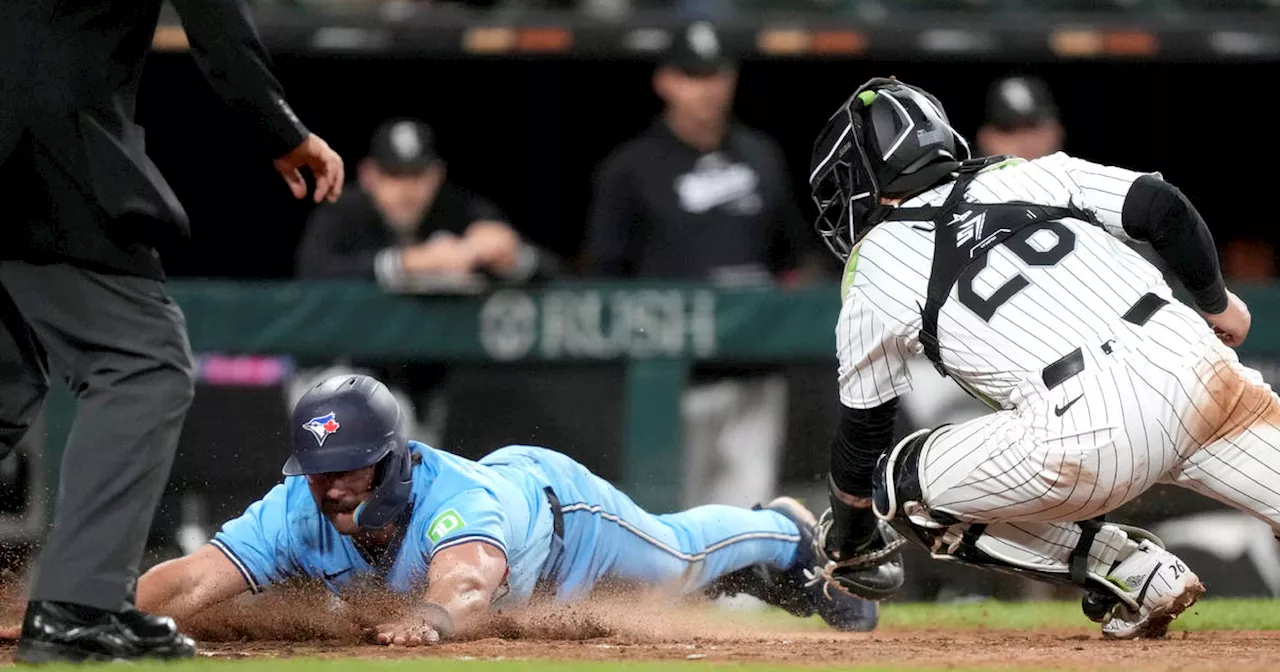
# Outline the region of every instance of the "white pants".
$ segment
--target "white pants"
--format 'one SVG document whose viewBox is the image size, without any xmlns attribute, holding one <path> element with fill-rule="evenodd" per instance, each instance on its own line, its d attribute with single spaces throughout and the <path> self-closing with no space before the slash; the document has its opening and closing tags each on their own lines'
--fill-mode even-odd
<svg viewBox="0 0 1280 672">
<path fill-rule="evenodd" d="M 765 504 L 775 496 L 781 447 L 785 438 L 787 402 L 787 383 L 784 375 L 729 379 L 689 387 L 682 400 L 685 441 L 683 468 L 682 507 L 689 508 L 705 504 L 720 504 L 748 507 L 758 503 Z"/>
<path fill-rule="evenodd" d="M 966 522 L 1050 523 L 1086 520 L 1114 510 L 1160 482 L 1189 488 L 1255 516 L 1280 531 L 1280 399 L 1254 370 L 1242 365 L 1233 350 L 1219 343 L 1194 313 L 1174 303 L 1160 310 L 1147 326 L 1116 337 L 1107 355 L 1101 347 L 1085 348 L 1086 369 L 1051 390 L 1030 388 L 1018 409 L 998 412 L 937 432 L 922 450 L 919 466 L 925 508 L 946 512 Z"/>
</svg>

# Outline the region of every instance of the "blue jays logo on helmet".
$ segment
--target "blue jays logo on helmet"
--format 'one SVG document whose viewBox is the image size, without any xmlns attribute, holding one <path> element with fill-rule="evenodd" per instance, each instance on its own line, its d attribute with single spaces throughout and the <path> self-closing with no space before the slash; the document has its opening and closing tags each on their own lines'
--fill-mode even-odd
<svg viewBox="0 0 1280 672">
<path fill-rule="evenodd" d="M 341 425 L 336 420 L 335 413 L 331 412 L 325 415 L 312 418 L 301 426 L 312 433 L 315 437 L 319 445 L 323 445 L 326 438 L 330 435 L 338 431 Z"/>
</svg>

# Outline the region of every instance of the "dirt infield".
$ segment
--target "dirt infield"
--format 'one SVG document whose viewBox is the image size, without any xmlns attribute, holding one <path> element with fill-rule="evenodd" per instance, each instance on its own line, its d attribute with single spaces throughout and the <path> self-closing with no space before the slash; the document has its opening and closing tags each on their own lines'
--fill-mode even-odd
<svg viewBox="0 0 1280 672">
<path fill-rule="evenodd" d="M 1103 641 L 1095 627 L 1019 631 L 978 629 L 881 629 L 873 633 L 834 633 L 817 622 L 739 612 L 730 618 L 703 605 L 635 595 L 552 609 L 533 609 L 500 617 L 490 629 L 468 640 L 421 648 L 390 648 L 362 643 L 365 628 L 398 611 L 398 604 L 381 599 L 343 604 L 315 591 L 296 590 L 241 600 L 182 624 L 200 642 L 205 655 L 215 659 L 300 657 L 345 658 L 398 658 L 427 656 L 457 659 L 650 660 L 690 660 L 811 666 L 873 665 L 1073 670 L 1179 671 L 1202 670 L 1245 672 L 1280 669 L 1280 632 L 1211 631 L 1174 634 L 1162 641 L 1116 642 Z M 20 602 L 5 605 L 3 623 L 15 623 Z M 12 645 L 0 645 L 0 661 L 12 660 Z"/>
<path fill-rule="evenodd" d="M 276 657 L 281 656 L 391 658 L 422 656 L 483 659 L 628 660 L 701 660 L 709 662 L 763 663 L 804 666 L 837 666 L 867 664 L 902 666 L 966 667 L 987 669 L 1022 668 L 1080 671 L 1104 670 L 1161 671 L 1273 671 L 1280 667 L 1280 633 L 1184 633 L 1159 642 L 1105 642 L 1097 634 L 1050 632 L 1017 634 L 1005 632 L 956 632 L 934 633 L 900 631 L 859 634 L 776 633 L 770 636 L 752 635 L 659 639 L 626 635 L 613 635 L 583 640 L 509 640 L 495 638 L 441 645 L 425 649 L 400 649 L 332 643 L 263 642 L 206 644 L 203 650 L 214 658 Z"/>
</svg>

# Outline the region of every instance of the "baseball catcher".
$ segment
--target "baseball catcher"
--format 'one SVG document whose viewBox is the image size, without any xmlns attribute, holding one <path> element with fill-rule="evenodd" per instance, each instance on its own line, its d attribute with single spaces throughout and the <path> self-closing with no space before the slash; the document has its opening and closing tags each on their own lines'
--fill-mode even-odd
<svg viewBox="0 0 1280 672">
<path fill-rule="evenodd" d="M 346 375 L 323 380 L 299 400 L 293 414 L 292 454 L 282 470 L 286 478 L 237 518 L 226 523 L 209 544 L 190 555 L 154 566 L 138 580 L 138 608 L 181 619 L 247 591 L 257 592 L 291 577 L 316 579 L 338 596 L 373 585 L 393 593 L 413 596 L 415 607 L 403 619 L 377 627 L 375 637 L 380 644 L 417 645 L 441 641 L 482 623 L 490 610 L 525 604 L 538 594 L 560 602 L 583 599 L 603 580 L 675 589 L 679 594 L 749 594 L 803 617 L 816 613 L 837 630 L 873 630 L 879 617 L 877 603 L 828 590 L 804 571 L 827 563 L 816 542 L 817 519 L 794 499 L 780 498 L 761 508 L 706 506 L 668 515 L 654 515 L 565 455 L 533 446 L 506 446 L 475 462 L 405 439 L 403 411 L 384 384 L 368 376 Z"/>
<path fill-rule="evenodd" d="M 831 587 L 880 600 L 902 584 L 901 567 L 880 562 L 894 542 L 879 524 L 886 521 L 935 557 L 1081 587 L 1085 614 L 1099 623 L 1106 638 L 1162 637 L 1170 623 L 1205 591 L 1196 574 L 1149 532 L 1105 520 L 1105 515 L 1161 482 L 1189 488 L 1280 526 L 1280 403 L 1259 373 L 1241 364 L 1232 348 L 1247 336 L 1251 318 L 1244 304 L 1224 286 L 1213 240 L 1195 206 L 1163 176 L 1093 163 L 1061 153 L 1029 161 L 1006 155 L 974 160 L 934 95 L 892 78 L 872 78 L 837 109 L 815 143 L 810 178 L 820 236 L 845 265 L 837 334 L 842 420 L 831 447 L 830 508 L 822 517 L 819 537 L 831 560 L 820 572 Z M 905 361 L 924 356 L 940 371 L 994 410 L 971 422 L 920 430 L 893 446 L 895 407 L 911 386 Z M 1194 306 L 1177 301 L 1161 272 L 1125 243 L 1147 241 L 1185 288 Z"/>
</svg>

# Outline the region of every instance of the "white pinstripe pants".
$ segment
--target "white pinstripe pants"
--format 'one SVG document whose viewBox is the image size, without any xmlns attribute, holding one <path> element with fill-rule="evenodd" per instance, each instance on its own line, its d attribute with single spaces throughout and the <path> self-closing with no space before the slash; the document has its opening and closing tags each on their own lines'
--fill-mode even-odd
<svg viewBox="0 0 1280 672">
<path fill-rule="evenodd" d="M 1175 328 L 1190 312 L 1176 309 L 1159 324 L 1132 331 L 1111 344 L 1111 355 L 1096 347 L 1086 350 L 1086 369 L 1052 390 L 1034 392 L 1015 410 L 1000 411 L 941 431 L 924 447 L 919 465 L 924 505 L 967 522 L 1014 523 L 1020 531 L 1042 538 L 1077 526 L 1027 525 L 1088 520 L 1117 508 L 1161 481 L 1189 488 L 1264 520 L 1280 532 L 1280 400 L 1257 372 L 1241 364 L 1234 351 L 1220 343 L 1201 323 Z"/>
</svg>

